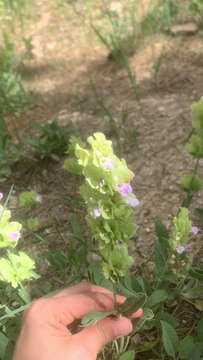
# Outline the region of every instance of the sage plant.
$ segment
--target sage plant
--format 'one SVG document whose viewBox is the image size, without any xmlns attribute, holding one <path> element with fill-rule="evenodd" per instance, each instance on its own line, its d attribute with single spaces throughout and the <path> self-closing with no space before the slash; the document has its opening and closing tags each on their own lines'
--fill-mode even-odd
<svg viewBox="0 0 203 360">
<path fill-rule="evenodd" d="M 114 283 L 118 282 L 120 278 L 125 276 L 128 271 L 129 266 L 133 265 L 133 259 L 128 253 L 128 247 L 131 237 L 135 235 L 136 229 L 133 207 L 137 206 L 139 202 L 132 190 L 131 182 L 134 176 L 133 172 L 129 170 L 124 159 L 121 160 L 113 153 L 112 142 L 106 139 L 104 134 L 100 133 L 96 133 L 86 140 L 90 145 L 89 149 L 82 147 L 78 144 L 76 146 L 76 155 L 78 159 L 78 163 L 82 167 L 82 171 L 85 178 L 85 182 L 80 188 L 80 192 L 87 206 L 87 215 L 86 220 L 95 240 L 98 242 L 98 246 L 102 259 L 102 267 L 105 278 L 110 280 Z"/>
</svg>

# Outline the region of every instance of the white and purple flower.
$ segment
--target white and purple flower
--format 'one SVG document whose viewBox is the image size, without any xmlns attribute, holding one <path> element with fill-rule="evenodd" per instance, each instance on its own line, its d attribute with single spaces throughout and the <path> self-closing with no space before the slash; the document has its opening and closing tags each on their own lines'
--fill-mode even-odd
<svg viewBox="0 0 203 360">
<path fill-rule="evenodd" d="M 192 232 L 196 235 L 197 234 L 199 230 L 198 227 L 194 226 L 192 228 Z"/>
<path fill-rule="evenodd" d="M 105 170 L 106 169 L 112 170 L 114 167 L 113 163 L 112 165 L 112 160 L 109 158 L 105 158 L 101 159 L 101 164 Z"/>
<path fill-rule="evenodd" d="M 124 200 L 125 202 L 126 203 L 132 206 L 133 207 L 137 207 L 135 206 L 139 205 L 139 201 L 136 197 L 132 196 L 127 196 L 127 198 L 126 196 Z"/>
<path fill-rule="evenodd" d="M 96 218 L 101 216 L 101 212 L 97 207 L 95 210 L 94 208 L 92 215 L 95 220 Z"/>
<path fill-rule="evenodd" d="M 116 190 L 121 193 L 122 196 L 125 197 L 127 196 L 132 192 L 132 188 L 130 184 L 124 183 L 120 186 L 117 186 Z"/>
<path fill-rule="evenodd" d="M 13 239 L 11 240 L 17 241 L 20 235 L 19 232 L 14 232 L 10 234 L 10 237 Z"/>
<path fill-rule="evenodd" d="M 184 246 L 180 246 L 176 248 L 176 251 L 180 254 L 181 254 L 185 251 L 185 247 Z"/>
</svg>

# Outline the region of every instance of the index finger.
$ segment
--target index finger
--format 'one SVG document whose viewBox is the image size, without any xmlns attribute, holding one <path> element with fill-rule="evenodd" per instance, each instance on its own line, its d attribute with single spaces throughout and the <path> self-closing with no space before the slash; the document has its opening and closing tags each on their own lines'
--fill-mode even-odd
<svg viewBox="0 0 203 360">
<path fill-rule="evenodd" d="M 74 285 L 68 288 L 66 288 L 53 295 L 52 298 L 56 298 L 66 296 L 68 296 L 81 293 L 89 292 L 96 293 L 94 292 L 99 292 L 107 294 L 111 294 L 113 293 L 109 290 L 105 288 L 95 285 L 91 283 L 85 282 L 81 282 L 81 283 Z"/>
<path fill-rule="evenodd" d="M 75 285 L 68 288 L 66 288 L 53 295 L 52 298 L 56 298 L 73 295 L 85 293 L 100 293 L 108 295 L 113 296 L 113 292 L 103 287 L 86 282 L 82 282 L 80 283 Z M 116 299 L 118 303 L 119 304 L 123 303 L 126 299 L 127 298 L 121 295 L 116 295 Z"/>
</svg>

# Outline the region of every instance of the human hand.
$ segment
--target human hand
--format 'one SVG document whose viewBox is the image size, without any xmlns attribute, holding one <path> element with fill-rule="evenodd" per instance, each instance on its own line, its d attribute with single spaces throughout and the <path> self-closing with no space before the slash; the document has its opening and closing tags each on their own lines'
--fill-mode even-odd
<svg viewBox="0 0 203 360">
<path fill-rule="evenodd" d="M 111 317 L 98 321 L 96 324 L 88 326 L 76 334 L 72 334 L 70 330 L 70 326 L 76 319 L 80 319 L 87 313 L 94 310 L 101 311 L 112 311 L 114 306 L 113 295 L 109 290 L 84 282 L 63 290 L 49 298 L 38 300 L 32 304 L 30 308 L 25 311 L 23 321 L 21 332 L 15 348 L 13 360 L 74 360 L 78 359 L 85 360 L 95 360 L 100 349 L 109 342 L 119 337 L 129 334 L 132 330 L 132 325 L 130 319 L 123 317 L 115 318 Z M 120 304 L 126 300 L 123 296 L 117 296 L 117 302 Z M 138 317 L 142 315 L 142 311 L 140 308 L 132 317 Z"/>
</svg>

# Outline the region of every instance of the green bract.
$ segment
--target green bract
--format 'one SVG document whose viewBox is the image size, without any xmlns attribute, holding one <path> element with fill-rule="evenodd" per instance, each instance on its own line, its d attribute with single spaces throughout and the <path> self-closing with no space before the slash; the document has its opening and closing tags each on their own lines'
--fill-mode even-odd
<svg viewBox="0 0 203 360">
<path fill-rule="evenodd" d="M 0 280 L 10 283 L 15 288 L 24 281 L 33 278 L 38 278 L 38 276 L 33 270 L 35 266 L 34 261 L 28 256 L 23 252 L 19 252 L 19 255 L 14 254 L 12 253 L 8 253 L 8 259 L 4 258 L 0 259 Z"/>
<path fill-rule="evenodd" d="M 186 208 L 181 208 L 179 212 L 178 216 L 173 219 L 174 227 L 173 235 L 171 240 L 170 241 L 170 245 L 173 250 L 174 250 L 181 246 L 185 246 L 187 243 L 190 235 L 192 231 L 192 223 L 189 218 L 188 213 L 188 209 Z"/>
<path fill-rule="evenodd" d="M 22 227 L 20 223 L 12 221 L 9 221 L 10 217 L 11 217 L 11 213 L 10 211 L 5 209 L 0 204 L 0 246 L 1 248 L 10 246 L 11 247 L 15 247 L 17 243 L 20 236 L 20 231 Z"/>
<path fill-rule="evenodd" d="M 194 118 L 192 123 L 197 133 L 197 135 L 191 137 L 189 143 L 188 147 L 190 152 L 194 157 L 198 158 L 202 158 L 203 156 L 203 98 L 201 98 L 199 102 L 195 103 L 191 106 L 191 108 L 194 113 Z"/>
<path fill-rule="evenodd" d="M 114 281 L 118 280 L 120 276 L 125 276 L 129 266 L 134 262 L 128 254 L 127 246 L 131 237 L 135 234 L 136 230 L 133 212 L 131 206 L 136 206 L 136 198 L 129 183 L 134 176 L 133 172 L 129 170 L 124 159 L 120 160 L 113 152 L 112 146 L 112 142 L 106 139 L 103 133 L 96 133 L 87 139 L 88 143 L 92 146 L 89 150 L 78 144 L 76 146 L 76 155 L 83 174 L 85 178 L 85 183 L 80 187 L 80 192 L 87 206 L 88 213 L 86 218 L 90 229 L 98 243 L 103 260 L 103 269 L 105 277 Z"/>
<path fill-rule="evenodd" d="M 104 276 L 113 280 L 125 276 L 128 271 L 129 265 L 130 267 L 133 263 L 133 258 L 128 255 L 128 250 L 126 244 L 119 244 L 114 246 L 112 251 L 110 248 L 103 249 L 101 252 L 105 260 L 102 264 L 103 268 Z"/>
<path fill-rule="evenodd" d="M 191 108 L 194 113 L 194 118 L 192 123 L 194 128 L 196 129 L 198 135 L 203 139 L 203 97 L 202 97 L 199 102 L 192 104 Z"/>
<path fill-rule="evenodd" d="M 191 154 L 192 155 L 197 158 L 202 158 L 203 156 L 203 137 L 198 136 L 200 135 L 194 135 L 196 136 L 192 136 L 188 145 L 189 150 Z"/>
<path fill-rule="evenodd" d="M 76 159 L 72 157 L 65 159 L 64 164 L 64 168 L 69 172 L 74 175 L 78 175 L 78 176 L 82 175 L 82 172 L 81 167 L 78 163 Z"/>
<path fill-rule="evenodd" d="M 185 191 L 199 191 L 203 186 L 203 180 L 196 174 L 184 174 L 181 179 L 181 183 Z"/>
</svg>

